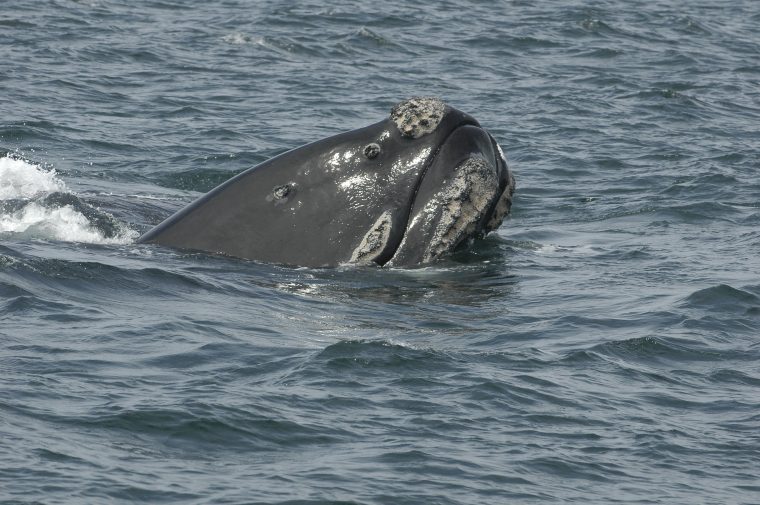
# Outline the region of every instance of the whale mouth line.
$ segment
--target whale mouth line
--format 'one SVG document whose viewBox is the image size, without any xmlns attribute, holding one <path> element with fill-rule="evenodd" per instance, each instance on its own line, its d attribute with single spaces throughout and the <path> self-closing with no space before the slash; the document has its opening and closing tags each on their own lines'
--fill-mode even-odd
<svg viewBox="0 0 760 505">
<path fill-rule="evenodd" d="M 472 153 L 447 165 L 453 173 L 463 168 L 462 173 L 456 173 L 448 185 L 425 204 L 425 208 L 441 209 L 445 218 L 437 228 L 433 239 L 426 249 L 424 256 L 424 264 L 439 258 L 445 251 L 452 249 L 461 242 L 466 233 L 472 231 L 482 219 L 482 212 L 491 213 L 499 193 L 497 174 L 499 164 L 498 160 L 487 160 L 485 153 Z M 491 139 L 490 134 L 476 121 L 467 119 L 455 125 L 438 144 L 418 176 L 405 215 L 403 231 L 395 241 L 390 250 L 386 249 L 381 257 L 376 258 L 374 262 L 381 266 L 391 264 L 407 238 L 411 228 L 413 218 L 412 214 L 420 196 L 420 189 L 432 166 L 436 163 L 442 150 L 452 136 L 464 128 L 473 127 L 484 133 Z M 477 201 L 475 213 L 462 211 L 469 206 L 464 204 Z M 491 178 L 487 181 L 478 179 L 477 174 L 490 174 Z M 494 188 L 492 192 L 487 189 L 489 185 Z"/>
</svg>

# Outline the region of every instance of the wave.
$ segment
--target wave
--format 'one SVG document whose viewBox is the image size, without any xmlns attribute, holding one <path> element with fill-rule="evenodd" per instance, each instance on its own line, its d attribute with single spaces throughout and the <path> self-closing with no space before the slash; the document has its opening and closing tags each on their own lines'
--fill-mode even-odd
<svg viewBox="0 0 760 505">
<path fill-rule="evenodd" d="M 131 243 L 138 235 L 136 231 L 129 228 L 126 224 L 118 222 L 112 215 L 94 207 L 78 198 L 57 175 L 55 171 L 11 155 L 0 158 L 0 235 L 7 235 L 29 238 L 102 244 L 122 244 Z"/>
</svg>

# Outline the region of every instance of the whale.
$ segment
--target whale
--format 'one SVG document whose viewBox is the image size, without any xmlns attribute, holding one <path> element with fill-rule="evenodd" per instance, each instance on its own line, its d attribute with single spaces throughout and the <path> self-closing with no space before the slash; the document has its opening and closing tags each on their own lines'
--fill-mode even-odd
<svg viewBox="0 0 760 505">
<path fill-rule="evenodd" d="M 498 228 L 511 210 L 515 181 L 500 145 L 473 117 L 434 97 L 414 97 L 397 103 L 382 121 L 295 148 L 234 176 L 143 234 L 137 242 L 276 264 L 306 267 L 336 267 L 346 265 L 405 267 L 430 264 Z"/>
</svg>

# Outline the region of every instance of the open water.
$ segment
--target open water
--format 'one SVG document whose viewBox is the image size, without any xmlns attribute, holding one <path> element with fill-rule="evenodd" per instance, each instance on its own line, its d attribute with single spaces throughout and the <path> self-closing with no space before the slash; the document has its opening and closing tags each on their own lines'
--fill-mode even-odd
<svg viewBox="0 0 760 505">
<path fill-rule="evenodd" d="M 0 11 L 0 500 L 3 504 L 164 503 L 213 504 L 760 503 L 760 5 L 755 0 L 542 2 L 527 1 L 339 2 L 140 0 L 2 0 Z M 518 183 L 512 218 L 486 240 L 433 266 L 415 269 L 345 268 L 318 270 L 287 268 L 134 244 L 135 237 L 228 177 L 295 146 L 380 120 L 398 100 L 418 95 L 440 97 L 477 118 L 502 144 Z"/>
</svg>

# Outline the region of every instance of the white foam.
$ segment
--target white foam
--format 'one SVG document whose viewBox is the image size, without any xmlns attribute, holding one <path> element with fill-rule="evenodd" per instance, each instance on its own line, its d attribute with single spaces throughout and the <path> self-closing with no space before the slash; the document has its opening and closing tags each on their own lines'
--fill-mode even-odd
<svg viewBox="0 0 760 505">
<path fill-rule="evenodd" d="M 589 244 L 569 245 L 543 244 L 538 246 L 535 250 L 538 254 L 547 255 L 566 255 L 570 254 L 583 255 L 591 255 L 598 254 L 601 250 L 597 247 L 593 246 Z"/>
<path fill-rule="evenodd" d="M 22 160 L 6 156 L 0 159 L 0 200 L 4 200 L 24 198 L 30 198 L 37 195 L 66 190 L 65 184 L 57 178 L 54 170 L 46 170 L 39 166 Z"/>
<path fill-rule="evenodd" d="M 24 234 L 31 236 L 71 242 L 81 242 L 103 244 L 121 244 L 130 242 L 137 236 L 136 232 L 125 228 L 112 237 L 107 237 L 99 230 L 94 227 L 84 215 L 69 205 L 57 208 L 47 208 L 33 202 L 16 212 L 9 214 L 0 214 L 0 232 L 8 232 Z"/>
<path fill-rule="evenodd" d="M 225 42 L 236 45 L 240 45 L 245 44 L 251 42 L 251 37 L 248 36 L 239 32 L 234 32 L 236 33 L 228 34 L 221 39 Z"/>
<path fill-rule="evenodd" d="M 23 207 L 14 206 L 12 211 L 0 211 L 0 233 L 15 233 L 31 237 L 65 241 L 104 244 L 124 244 L 133 241 L 138 233 L 123 225 L 117 225 L 119 229 L 115 236 L 107 237 L 90 222 L 86 216 L 70 205 L 58 207 L 47 207 L 34 199 L 56 192 L 69 192 L 63 182 L 57 178 L 54 170 L 46 170 L 35 164 L 19 159 L 7 157 L 0 158 L 0 203 L 5 200 L 29 200 Z"/>
</svg>

